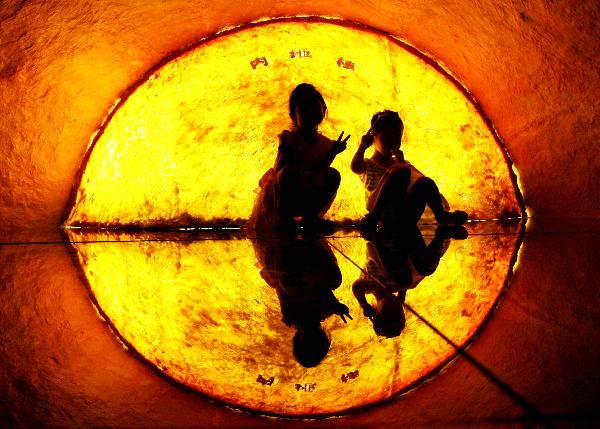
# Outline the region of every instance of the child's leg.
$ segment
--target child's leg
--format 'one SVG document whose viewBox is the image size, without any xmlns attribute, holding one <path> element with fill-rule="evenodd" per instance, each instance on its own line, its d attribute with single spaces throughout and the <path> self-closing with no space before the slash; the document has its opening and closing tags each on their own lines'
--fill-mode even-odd
<svg viewBox="0 0 600 429">
<path fill-rule="evenodd" d="M 398 231 L 387 229 L 387 232 L 392 232 L 392 235 L 386 234 L 386 225 L 384 224 L 383 234 L 376 237 L 373 242 L 374 248 L 369 243 L 368 248 L 370 258 L 375 261 L 381 273 L 387 278 L 392 278 L 397 287 L 390 286 L 395 293 L 398 287 L 409 287 L 412 283 L 412 275 L 409 263 L 409 255 L 410 245 L 415 236 L 414 230 L 418 231 L 416 227 L 404 228 Z"/>
<path fill-rule="evenodd" d="M 437 233 L 437 231 L 432 241 L 427 245 L 420 234 L 422 240 L 416 241 L 410 251 L 413 264 L 418 273 L 425 276 L 428 276 L 434 273 L 437 268 L 442 257 L 448 248 L 451 240 L 447 237 Z"/>
<path fill-rule="evenodd" d="M 436 220 L 440 221 L 440 217 L 443 217 L 445 212 L 441 195 L 437 186 L 432 179 L 425 177 L 420 177 L 414 184 L 407 198 L 407 209 L 409 212 L 409 216 L 417 222 L 421 217 L 427 204 L 435 215 Z"/>
<path fill-rule="evenodd" d="M 404 222 L 405 215 L 404 210 L 406 203 L 407 190 L 410 182 L 410 177 L 411 173 L 410 168 L 397 168 L 389 174 L 383 176 L 378 188 L 372 196 L 373 200 L 369 201 L 368 207 L 371 214 L 377 219 L 384 222 L 393 220 L 395 222 Z"/>
<path fill-rule="evenodd" d="M 425 177 L 420 177 L 414 184 L 412 189 L 407 197 L 407 206 L 408 216 L 417 222 L 421 217 L 424 211 L 426 204 L 433 211 L 435 218 L 439 223 L 444 224 L 452 223 L 457 225 L 461 225 L 467 221 L 467 213 L 460 211 L 448 212 L 444 207 L 443 199 L 436 184 L 432 179 Z"/>
<path fill-rule="evenodd" d="M 322 217 L 330 207 L 334 199 L 340 184 L 341 176 L 337 170 L 331 167 L 329 167 L 315 174 L 313 189 L 308 190 L 308 196 L 306 200 L 305 217 L 311 218 Z"/>
<path fill-rule="evenodd" d="M 303 204 L 302 200 L 303 194 L 302 178 L 298 169 L 291 167 L 285 167 L 277 173 L 274 192 L 275 205 L 275 209 L 277 216 L 277 223 L 293 222 L 293 217 L 299 215 Z"/>
</svg>

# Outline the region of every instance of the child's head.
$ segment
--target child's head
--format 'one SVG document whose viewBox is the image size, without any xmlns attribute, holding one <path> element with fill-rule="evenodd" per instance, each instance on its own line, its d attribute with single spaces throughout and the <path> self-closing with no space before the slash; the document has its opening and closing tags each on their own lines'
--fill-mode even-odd
<svg viewBox="0 0 600 429">
<path fill-rule="evenodd" d="M 313 367 L 319 364 L 326 355 L 330 347 L 330 340 L 327 334 L 318 322 L 315 322 L 299 328 L 293 339 L 293 351 L 297 361 L 303 366 L 307 368 Z"/>
<path fill-rule="evenodd" d="M 405 317 L 402 305 L 402 301 L 392 294 L 390 294 L 377 302 L 376 314 L 372 319 L 374 331 L 377 335 L 389 338 L 399 336 L 405 326 Z"/>
<path fill-rule="evenodd" d="M 309 130 L 315 128 L 323 121 L 327 108 L 326 104 L 323 97 L 316 89 L 313 85 L 306 83 L 301 83 L 291 93 L 289 101 L 289 114 L 296 128 Z"/>
<path fill-rule="evenodd" d="M 391 156 L 392 151 L 399 149 L 403 133 L 404 125 L 397 112 L 386 110 L 377 113 L 372 117 L 371 124 L 371 128 L 369 132 L 374 138 L 374 144 L 377 151 L 384 155 Z"/>
</svg>

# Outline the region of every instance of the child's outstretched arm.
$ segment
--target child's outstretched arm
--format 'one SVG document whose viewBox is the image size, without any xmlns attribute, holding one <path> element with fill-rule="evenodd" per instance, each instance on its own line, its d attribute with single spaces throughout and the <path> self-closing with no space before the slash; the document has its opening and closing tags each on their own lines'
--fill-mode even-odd
<svg viewBox="0 0 600 429">
<path fill-rule="evenodd" d="M 333 143 L 329 152 L 317 167 L 321 168 L 325 168 L 329 167 L 337 155 L 345 150 L 347 145 L 347 142 L 351 135 L 344 136 L 344 132 L 343 130 L 337 140 Z"/>
<path fill-rule="evenodd" d="M 366 293 L 372 293 L 374 289 L 370 283 L 363 279 L 359 279 L 354 282 L 352 287 L 353 293 L 358 302 L 363 310 L 363 314 L 368 317 L 371 317 L 375 315 L 375 310 L 368 302 L 366 298 Z"/>
<path fill-rule="evenodd" d="M 367 165 L 364 159 L 364 155 L 366 150 L 373 144 L 373 136 L 367 132 L 362 138 L 356 153 L 353 158 L 351 164 L 351 169 L 354 173 L 358 174 L 362 174 L 366 171 Z"/>
</svg>

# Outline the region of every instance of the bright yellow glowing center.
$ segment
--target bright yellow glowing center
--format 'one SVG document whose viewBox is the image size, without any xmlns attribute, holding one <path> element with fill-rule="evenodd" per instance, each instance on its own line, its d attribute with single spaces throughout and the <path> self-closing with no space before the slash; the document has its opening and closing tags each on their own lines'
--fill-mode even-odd
<svg viewBox="0 0 600 429">
<path fill-rule="evenodd" d="M 81 180 L 67 211 L 66 225 L 156 225 L 209 224 L 244 221 L 250 215 L 259 178 L 274 162 L 278 143 L 277 134 L 290 126 L 287 105 L 290 92 L 300 82 L 311 82 L 321 91 L 330 110 L 319 130 L 334 139 L 342 130 L 352 135 L 346 151 L 338 156 L 333 165 L 342 173 L 342 183 L 328 217 L 337 221 L 359 218 L 366 212 L 362 182 L 349 169 L 350 160 L 374 113 L 383 109 L 398 110 L 405 123 L 403 149 L 407 159 L 424 173 L 434 179 L 452 207 L 465 210 L 474 218 L 495 218 L 508 214 L 520 214 L 517 192 L 500 146 L 472 103 L 451 79 L 388 36 L 339 23 L 298 19 L 265 23 L 236 30 L 201 44 L 161 66 L 119 103 L 114 114 L 94 140 L 81 170 Z"/>
</svg>

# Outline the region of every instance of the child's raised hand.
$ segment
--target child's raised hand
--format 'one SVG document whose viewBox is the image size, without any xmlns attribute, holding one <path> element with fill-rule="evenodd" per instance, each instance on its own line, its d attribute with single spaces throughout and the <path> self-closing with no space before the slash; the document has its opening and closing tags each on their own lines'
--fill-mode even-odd
<svg viewBox="0 0 600 429">
<path fill-rule="evenodd" d="M 392 151 L 392 154 L 395 158 L 397 163 L 398 162 L 404 162 L 404 155 L 401 149 L 396 149 Z"/>
<path fill-rule="evenodd" d="M 360 148 L 364 150 L 365 150 L 373 144 L 374 140 L 374 138 L 372 134 L 368 133 L 364 135 L 363 135 L 361 139 Z"/>
<path fill-rule="evenodd" d="M 350 134 L 343 138 L 344 132 L 345 131 L 342 131 L 337 140 L 333 143 L 332 148 L 332 153 L 336 155 L 342 152 L 346 149 L 347 145 L 347 142 L 350 137 Z"/>
</svg>

